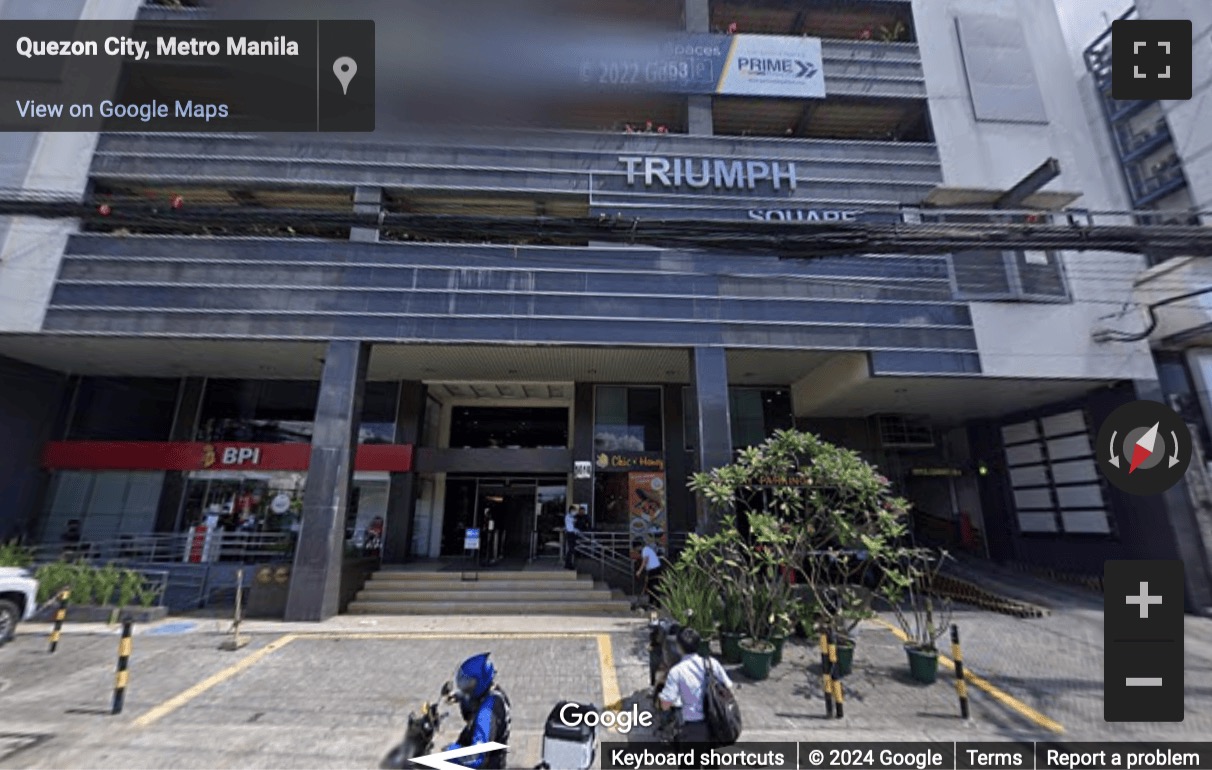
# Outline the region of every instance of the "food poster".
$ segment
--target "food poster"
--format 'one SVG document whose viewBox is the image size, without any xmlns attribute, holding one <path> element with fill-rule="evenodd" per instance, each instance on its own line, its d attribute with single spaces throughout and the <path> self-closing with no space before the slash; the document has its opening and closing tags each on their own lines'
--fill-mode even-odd
<svg viewBox="0 0 1212 770">
<path fill-rule="evenodd" d="M 653 545 L 660 552 L 664 552 L 668 545 L 665 473 L 631 472 L 628 475 L 630 518 L 630 534 L 633 539 L 640 538 L 646 545 Z"/>
</svg>

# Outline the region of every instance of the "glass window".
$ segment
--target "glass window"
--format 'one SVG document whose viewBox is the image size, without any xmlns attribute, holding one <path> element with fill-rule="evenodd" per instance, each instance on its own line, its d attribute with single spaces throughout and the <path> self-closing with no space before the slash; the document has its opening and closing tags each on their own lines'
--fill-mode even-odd
<svg viewBox="0 0 1212 770">
<path fill-rule="evenodd" d="M 77 440 L 168 440 L 172 428 L 181 381 L 173 379 L 86 377 L 80 380 L 71 424 L 67 438 Z"/>
<path fill-rule="evenodd" d="M 596 390 L 595 417 L 595 450 L 600 451 L 663 451 L 662 396 L 660 388 L 647 387 L 599 386 Z"/>
<path fill-rule="evenodd" d="M 359 444 L 389 444 L 394 442 L 396 434 L 396 426 L 395 422 L 400 388 L 399 382 L 367 382 L 364 389 L 363 406 L 359 435 Z"/>
<path fill-rule="evenodd" d="M 198 441 L 239 441 L 273 443 L 310 443 L 320 385 L 318 381 L 209 379 L 206 384 L 201 413 Z M 399 395 L 399 382 L 368 382 L 365 386 L 359 438 L 359 443 L 376 444 L 393 443 L 396 433 L 395 418 Z"/>
<path fill-rule="evenodd" d="M 568 444 L 568 408 L 502 407 L 472 407 L 464 406 L 452 408 L 450 447 L 455 448 L 531 448 L 554 447 L 566 448 Z"/>
<path fill-rule="evenodd" d="M 734 448 L 750 447 L 761 443 L 778 431 L 788 429 L 794 426 L 790 395 L 788 390 L 745 388 L 732 388 L 730 392 L 731 437 Z"/>
<path fill-rule="evenodd" d="M 1017 300 L 1030 299 L 1045 300 L 1050 298 L 1065 299 L 1068 295 L 1059 253 L 1047 251 L 1013 251 L 975 250 L 952 253 L 957 299 Z"/>
<path fill-rule="evenodd" d="M 629 474 L 625 472 L 601 472 L 594 475 L 593 529 L 599 531 L 628 531 L 631 519 L 629 500 L 630 491 L 629 484 Z"/>
</svg>

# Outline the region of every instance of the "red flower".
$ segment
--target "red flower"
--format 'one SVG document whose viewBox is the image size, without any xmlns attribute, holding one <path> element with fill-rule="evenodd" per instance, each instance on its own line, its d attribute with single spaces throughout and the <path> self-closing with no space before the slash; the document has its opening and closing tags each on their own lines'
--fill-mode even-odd
<svg viewBox="0 0 1212 770">
<path fill-rule="evenodd" d="M 666 126 L 662 125 L 657 128 L 657 133 L 663 134 L 668 133 L 668 130 Z"/>
<path fill-rule="evenodd" d="M 729 34 L 734 34 L 737 32 L 738 26 L 736 22 L 733 22 L 728 25 L 727 32 Z"/>
<path fill-rule="evenodd" d="M 864 28 L 860 33 L 859 38 L 865 40 L 870 40 L 872 37 L 872 28 Z"/>
</svg>

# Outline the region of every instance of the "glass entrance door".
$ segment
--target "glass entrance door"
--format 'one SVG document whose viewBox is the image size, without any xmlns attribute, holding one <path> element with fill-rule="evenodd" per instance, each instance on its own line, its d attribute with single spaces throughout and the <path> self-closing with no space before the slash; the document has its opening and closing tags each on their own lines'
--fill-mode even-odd
<svg viewBox="0 0 1212 770">
<path fill-rule="evenodd" d="M 533 480 L 486 480 L 480 480 L 477 508 L 481 533 L 482 551 L 481 555 L 484 560 L 491 563 L 507 558 L 529 558 L 530 534 L 534 527 L 535 505 L 537 488 Z"/>
</svg>

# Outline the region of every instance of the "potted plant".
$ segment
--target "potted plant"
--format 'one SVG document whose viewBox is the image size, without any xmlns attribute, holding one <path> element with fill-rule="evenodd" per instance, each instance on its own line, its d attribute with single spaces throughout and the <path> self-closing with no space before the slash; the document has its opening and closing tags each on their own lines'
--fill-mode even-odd
<svg viewBox="0 0 1212 770">
<path fill-rule="evenodd" d="M 888 584 L 885 595 L 906 639 L 904 646 L 907 654 L 911 679 L 926 684 L 936 682 L 939 652 L 936 643 L 946 632 L 950 624 L 951 610 L 950 602 L 945 600 L 936 606 L 932 595 L 933 583 L 946 554 L 936 554 L 925 548 L 905 548 L 901 560 L 903 567 Z"/>
<path fill-rule="evenodd" d="M 720 632 L 721 655 L 725 662 L 735 664 L 741 662 L 741 652 L 740 643 L 745 635 L 745 619 L 740 600 L 735 594 L 735 590 L 729 590 L 724 593 L 722 606 Z"/>
<path fill-rule="evenodd" d="M 710 655 L 710 641 L 714 635 L 720 612 L 720 599 L 712 580 L 692 563 L 687 561 L 678 561 L 665 576 L 658 590 L 660 595 L 660 605 L 677 624 L 694 629 L 702 638 L 699 654 Z"/>
</svg>

